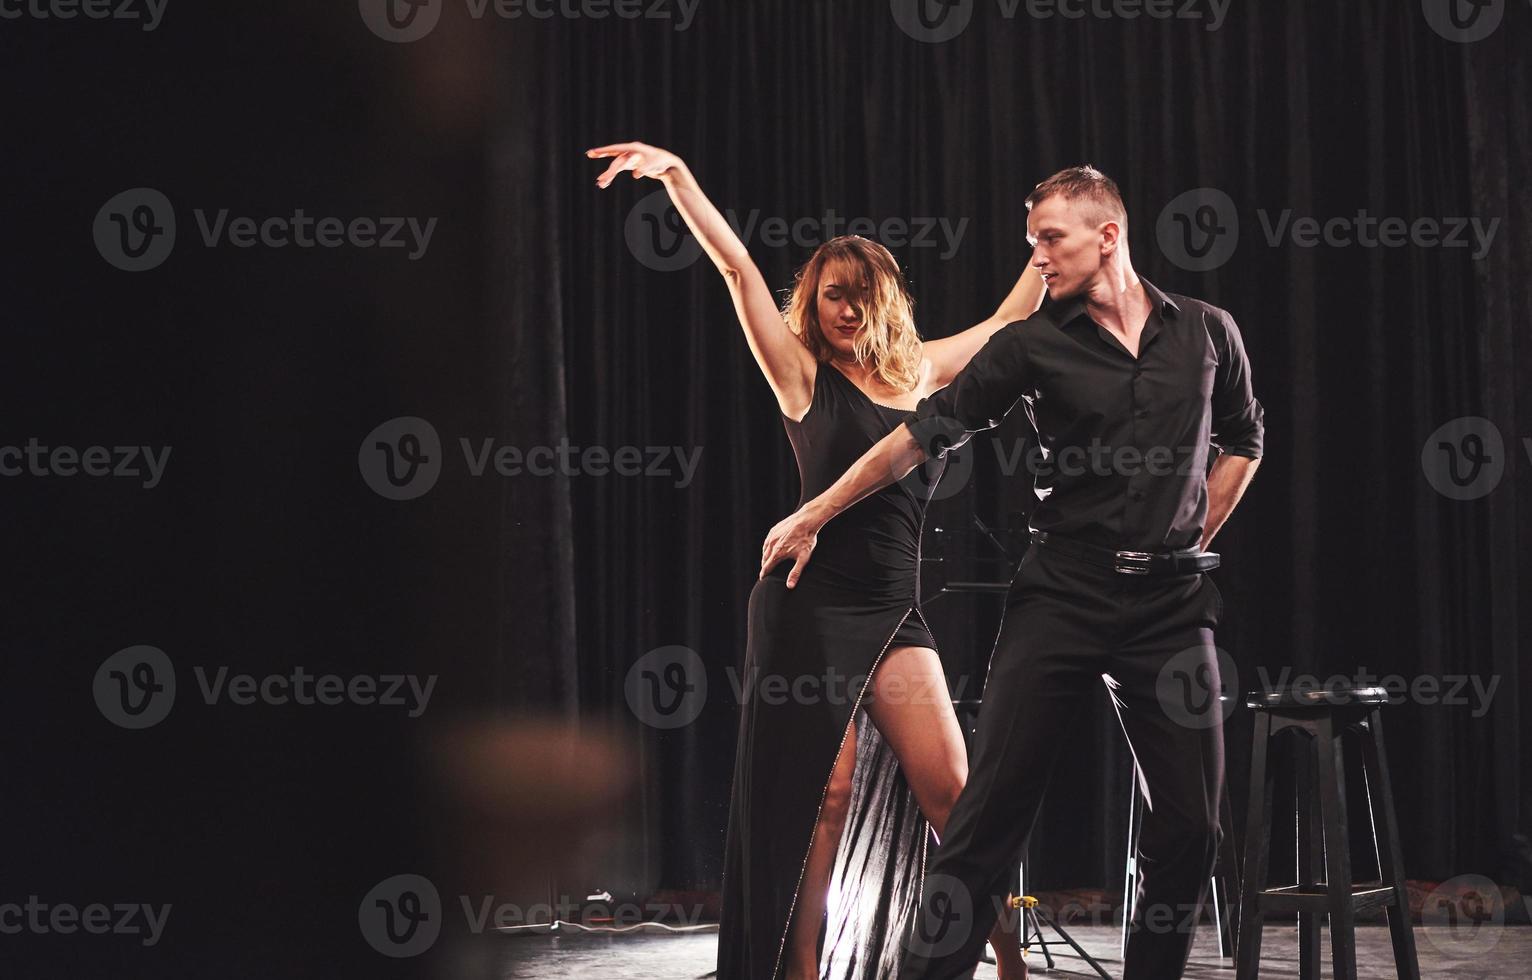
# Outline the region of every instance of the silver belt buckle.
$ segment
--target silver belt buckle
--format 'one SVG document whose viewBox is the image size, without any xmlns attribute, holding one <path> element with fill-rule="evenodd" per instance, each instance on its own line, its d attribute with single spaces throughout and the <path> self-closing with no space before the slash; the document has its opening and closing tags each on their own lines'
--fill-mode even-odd
<svg viewBox="0 0 1532 980">
<path fill-rule="evenodd" d="M 1146 575 L 1150 574 L 1149 562 L 1153 559 L 1153 553 L 1129 551 L 1119 551 L 1115 553 L 1116 558 L 1115 569 L 1116 573 L 1135 575 Z M 1123 564 L 1126 561 L 1142 561 L 1142 565 Z"/>
</svg>

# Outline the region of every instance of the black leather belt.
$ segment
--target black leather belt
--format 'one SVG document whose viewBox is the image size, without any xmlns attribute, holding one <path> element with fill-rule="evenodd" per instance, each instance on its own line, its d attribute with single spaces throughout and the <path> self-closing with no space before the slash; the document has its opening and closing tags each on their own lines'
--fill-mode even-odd
<svg viewBox="0 0 1532 980">
<path fill-rule="evenodd" d="M 1197 548 L 1157 552 L 1119 551 L 1032 529 L 1031 540 L 1042 548 L 1096 565 L 1109 568 L 1120 574 L 1137 575 L 1161 575 L 1199 573 L 1219 567 L 1221 560 L 1217 553 L 1201 551 Z"/>
</svg>

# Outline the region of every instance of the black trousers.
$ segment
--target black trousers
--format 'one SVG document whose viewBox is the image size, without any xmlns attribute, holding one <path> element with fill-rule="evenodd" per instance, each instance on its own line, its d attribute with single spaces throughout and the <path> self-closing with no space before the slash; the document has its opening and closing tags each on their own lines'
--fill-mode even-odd
<svg viewBox="0 0 1532 980">
<path fill-rule="evenodd" d="M 899 975 L 904 980 L 971 978 L 1030 834 L 1061 743 L 1081 716 L 1104 676 L 1145 783 L 1147 800 L 1139 850 L 1140 883 L 1126 956 L 1124 980 L 1166 980 L 1182 976 L 1219 842 L 1218 816 L 1224 756 L 1218 693 L 1220 684 L 1213 629 L 1222 613 L 1222 599 L 1207 575 L 1128 576 L 1033 545 L 1018 568 L 987 676 L 968 781 L 949 818 L 946 835 L 927 866 L 920 908 Z"/>
</svg>

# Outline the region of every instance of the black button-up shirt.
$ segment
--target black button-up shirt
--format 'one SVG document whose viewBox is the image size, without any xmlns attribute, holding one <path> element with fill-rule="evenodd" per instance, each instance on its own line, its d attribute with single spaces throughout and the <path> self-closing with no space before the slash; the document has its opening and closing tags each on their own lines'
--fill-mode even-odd
<svg viewBox="0 0 1532 980">
<path fill-rule="evenodd" d="M 1025 460 L 1040 501 L 1031 516 L 1031 527 L 1118 550 L 1155 551 L 1198 546 L 1207 514 L 1207 474 L 1210 449 L 1258 459 L 1263 451 L 1264 411 L 1252 392 L 1250 368 L 1239 330 L 1228 312 L 1194 299 L 1167 294 L 1140 279 L 1152 305 L 1135 359 L 1115 336 L 1088 317 L 1083 299 L 1046 306 L 1027 320 L 1012 323 L 994 334 L 950 385 L 921 401 L 906 422 L 927 453 L 935 457 L 967 440 L 974 432 L 992 428 L 1021 401 L 1038 435 L 1040 452 Z"/>
</svg>

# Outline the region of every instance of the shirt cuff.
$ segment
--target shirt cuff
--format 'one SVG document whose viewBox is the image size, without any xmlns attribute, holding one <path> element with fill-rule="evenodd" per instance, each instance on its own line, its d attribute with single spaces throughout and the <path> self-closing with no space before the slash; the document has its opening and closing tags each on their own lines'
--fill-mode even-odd
<svg viewBox="0 0 1532 980">
<path fill-rule="evenodd" d="M 960 422 L 943 414 L 943 406 L 935 395 L 921 400 L 914 411 L 905 418 L 904 422 L 928 458 L 940 458 L 950 447 L 962 443 L 967 435 L 967 430 Z"/>
</svg>

